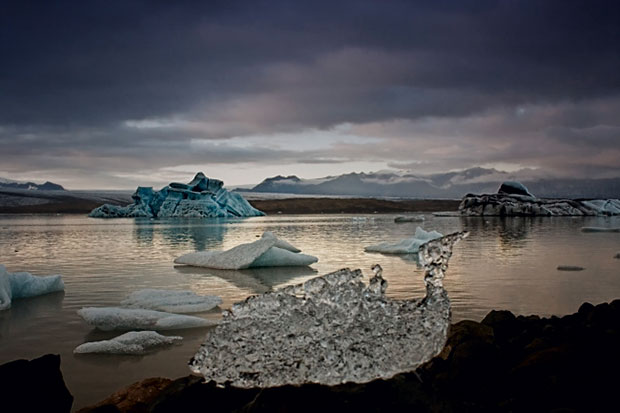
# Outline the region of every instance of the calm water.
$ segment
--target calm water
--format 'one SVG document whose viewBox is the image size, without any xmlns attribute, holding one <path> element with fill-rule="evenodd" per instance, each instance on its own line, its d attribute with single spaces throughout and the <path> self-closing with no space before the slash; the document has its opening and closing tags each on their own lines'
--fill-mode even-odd
<svg viewBox="0 0 620 413">
<path fill-rule="evenodd" d="M 0 261 L 11 271 L 25 270 L 38 275 L 62 274 L 67 292 L 15 301 L 11 310 L 0 312 L 0 363 L 19 358 L 32 358 L 47 353 L 61 353 L 63 374 L 70 390 L 75 397 L 75 409 L 96 402 L 122 387 L 143 378 L 155 376 L 177 377 L 188 374 L 186 363 L 200 345 L 206 329 L 188 330 L 164 333 L 184 336 L 183 344 L 146 356 L 74 356 L 71 351 L 83 342 L 110 338 L 118 334 L 94 331 L 77 316 L 76 310 L 84 306 L 115 306 L 130 292 L 142 288 L 190 289 L 198 293 L 220 295 L 223 299 L 222 309 L 248 296 L 346 267 L 362 269 L 367 276 L 373 263 L 380 263 L 389 282 L 388 295 L 398 298 L 423 296 L 422 275 L 412 258 L 365 253 L 363 246 L 412 236 L 418 223 L 394 224 L 394 215 L 336 215 L 292 216 L 282 215 L 238 220 L 98 220 L 77 216 L 0 216 Z M 471 236 L 457 246 L 445 282 L 453 304 L 453 320 L 469 319 L 480 320 L 490 309 L 507 309 L 519 314 L 559 315 L 574 312 L 583 301 L 598 303 L 620 297 L 620 260 L 612 258 L 620 249 L 620 233 L 581 233 L 581 226 L 620 226 L 620 218 L 441 218 L 428 215 L 422 228 L 447 233 L 459 230 L 470 230 Z M 310 269 L 271 269 L 236 271 L 221 271 L 175 266 L 172 262 L 174 258 L 188 251 L 230 248 L 240 243 L 253 241 L 265 230 L 271 231 L 321 260 Z M 587 268 L 580 272 L 561 272 L 556 270 L 557 265 L 577 265 Z M 218 310 L 201 316 L 218 318 Z"/>
</svg>

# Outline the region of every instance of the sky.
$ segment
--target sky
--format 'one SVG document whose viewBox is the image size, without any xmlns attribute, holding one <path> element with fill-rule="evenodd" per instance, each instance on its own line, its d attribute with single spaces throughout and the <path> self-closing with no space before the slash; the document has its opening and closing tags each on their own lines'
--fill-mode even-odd
<svg viewBox="0 0 620 413">
<path fill-rule="evenodd" d="M 229 185 L 257 183 L 270 176 L 294 174 L 306 178 L 394 168 L 425 174 L 483 166 L 513 171 L 528 167 L 545 176 L 599 178 L 620 177 L 620 1 L 603 0 L 349 1 L 131 1 L 47 1 L 3 0 L 0 15 L 0 177 L 36 181 L 51 180 L 71 189 L 129 189 L 141 185 L 162 186 L 171 181 L 188 182 L 198 170 Z"/>
</svg>

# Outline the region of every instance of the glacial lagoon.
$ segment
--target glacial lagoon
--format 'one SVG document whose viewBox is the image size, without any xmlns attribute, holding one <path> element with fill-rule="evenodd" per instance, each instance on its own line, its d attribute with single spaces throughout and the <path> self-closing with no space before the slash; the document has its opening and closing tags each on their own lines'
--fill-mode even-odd
<svg viewBox="0 0 620 413">
<path fill-rule="evenodd" d="M 413 236 L 417 226 L 445 234 L 463 230 L 470 232 L 470 236 L 456 246 L 444 283 L 452 302 L 452 321 L 467 319 L 481 320 L 491 309 L 506 309 L 518 314 L 561 315 L 575 312 L 582 302 L 600 303 L 620 297 L 620 259 L 613 258 L 620 250 L 620 233 L 590 233 L 580 231 L 582 227 L 620 227 L 620 217 L 488 218 L 434 217 L 426 213 L 424 222 L 394 223 L 394 215 L 342 215 L 280 215 L 239 219 L 132 219 L 98 220 L 81 216 L 0 216 L 0 261 L 10 271 L 27 271 L 37 275 L 62 274 L 66 289 L 62 292 L 29 299 L 14 300 L 11 310 L 0 311 L 0 364 L 18 358 L 33 358 L 46 353 L 60 353 L 65 382 L 75 398 L 74 409 L 98 401 L 124 386 L 144 378 L 156 376 L 176 377 L 188 374 L 187 362 L 195 353 L 203 340 L 206 329 L 181 330 L 163 334 L 183 336 L 182 343 L 145 356 L 74 355 L 72 349 L 85 342 L 111 338 L 121 333 L 93 330 L 75 312 L 84 306 L 116 306 L 131 292 L 145 288 L 181 289 L 222 297 L 222 310 L 249 296 L 293 284 L 345 267 L 362 269 L 367 281 L 372 275 L 371 266 L 378 262 L 388 283 L 387 295 L 396 299 L 424 296 L 423 274 L 413 257 L 364 252 L 364 247 L 388 241 L 393 242 Z M 319 257 L 319 262 L 304 268 L 262 268 L 237 271 L 217 270 L 173 265 L 174 258 L 191 251 L 231 248 L 239 244 L 256 240 L 265 231 L 271 231 L 309 254 Z M 559 265 L 584 267 L 583 271 L 557 271 Z M 205 318 L 218 319 L 219 311 L 199 314 Z"/>
</svg>

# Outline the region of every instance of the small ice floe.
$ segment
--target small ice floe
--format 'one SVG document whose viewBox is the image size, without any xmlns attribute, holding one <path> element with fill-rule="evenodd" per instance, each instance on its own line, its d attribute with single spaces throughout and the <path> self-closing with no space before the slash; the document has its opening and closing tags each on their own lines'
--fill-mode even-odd
<svg viewBox="0 0 620 413">
<path fill-rule="evenodd" d="M 278 238 L 271 232 L 265 232 L 260 239 L 254 242 L 240 245 L 225 251 L 204 251 L 189 253 L 175 259 L 174 263 L 208 268 L 237 270 L 241 269 L 263 267 L 290 266 L 307 266 L 319 261 L 316 257 L 300 253 L 300 250 L 285 241 Z"/>
<path fill-rule="evenodd" d="M 557 268 L 558 271 L 581 271 L 585 269 L 584 267 L 567 265 L 559 265 Z"/>
<path fill-rule="evenodd" d="M 74 349 L 73 354 L 86 354 L 90 353 L 107 354 L 132 355 L 140 355 L 145 354 L 159 347 L 170 345 L 181 341 L 183 337 L 177 336 L 163 336 L 154 331 L 131 331 L 111 339 L 93 342 L 88 342 L 80 345 Z"/>
<path fill-rule="evenodd" d="M 385 242 L 378 244 L 365 247 L 365 252 L 376 252 L 388 254 L 405 254 L 418 253 L 419 247 L 423 244 L 431 240 L 437 239 L 442 237 L 442 234 L 436 231 L 432 231 L 428 232 L 419 227 L 417 227 L 414 237 L 404 239 L 396 243 Z"/>
<path fill-rule="evenodd" d="M 438 217 L 459 217 L 462 215 L 460 211 L 439 211 L 437 212 L 433 212 L 432 215 Z"/>
<path fill-rule="evenodd" d="M 582 227 L 581 230 L 583 232 L 620 232 L 620 227 Z"/>
<path fill-rule="evenodd" d="M 0 310 L 5 310 L 10 308 L 13 299 L 33 297 L 59 291 L 64 291 L 64 284 L 60 275 L 40 276 L 35 276 L 27 272 L 21 272 L 9 273 L 6 269 L 4 265 L 0 264 Z"/>
<path fill-rule="evenodd" d="M 91 307 L 87 307 L 78 310 L 78 314 L 89 324 L 101 330 L 107 331 L 116 330 L 166 330 L 205 327 L 216 325 L 219 322 L 194 316 L 174 314 L 165 312 L 141 309 L 132 309 L 113 307 L 103 307 L 99 308 Z"/>
<path fill-rule="evenodd" d="M 424 215 L 417 215 L 413 216 L 399 216 L 394 219 L 395 224 L 396 223 L 417 222 L 421 222 L 425 221 L 425 219 Z"/>
<path fill-rule="evenodd" d="M 442 282 L 454 244 L 468 233 L 455 233 L 423 245 L 419 250 L 419 260 L 425 269 L 426 296 L 420 299 L 396 300 L 386 296 L 387 283 L 379 266 L 374 266 L 375 275 L 365 285 L 361 271 L 345 269 L 275 291 L 251 297 L 242 302 L 234 304 L 229 312 L 224 312 L 222 324 L 207 333 L 204 343 L 188 364 L 192 371 L 215 383 L 244 388 L 261 388 L 309 383 L 336 385 L 348 382 L 362 383 L 381 378 L 389 378 L 399 373 L 411 371 L 441 352 L 445 344 L 450 321 L 450 300 Z"/>
<path fill-rule="evenodd" d="M 121 306 L 129 308 L 138 308 L 168 312 L 173 313 L 192 313 L 209 311 L 222 303 L 221 297 L 208 295 L 202 296 L 187 290 L 172 290 L 150 289 L 143 289 L 131 293 L 125 300 L 121 301 Z"/>
</svg>

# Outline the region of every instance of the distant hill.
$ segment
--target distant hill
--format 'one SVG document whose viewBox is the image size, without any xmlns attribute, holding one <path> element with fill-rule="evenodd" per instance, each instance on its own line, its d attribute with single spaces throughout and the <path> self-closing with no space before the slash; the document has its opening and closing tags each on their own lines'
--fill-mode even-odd
<svg viewBox="0 0 620 413">
<path fill-rule="evenodd" d="M 369 173 L 353 173 L 316 179 L 302 179 L 296 176 L 277 176 L 269 178 L 252 188 L 250 192 L 259 192 L 322 195 L 338 195 L 372 197 L 433 198 L 437 199 L 460 198 L 469 193 L 495 193 L 502 182 L 510 180 L 522 181 L 533 194 L 540 197 L 585 198 L 620 198 L 620 178 L 602 179 L 568 179 L 546 178 L 537 176 L 536 171 L 523 170 L 512 173 L 479 167 L 461 171 L 424 175 L 415 174 L 409 171 L 381 171 Z"/>
<path fill-rule="evenodd" d="M 64 191 L 65 189 L 60 185 L 47 181 L 42 184 L 38 184 L 31 182 L 22 182 L 16 181 L 0 178 L 0 188 L 7 189 L 14 189 L 37 190 L 57 190 Z"/>
</svg>

